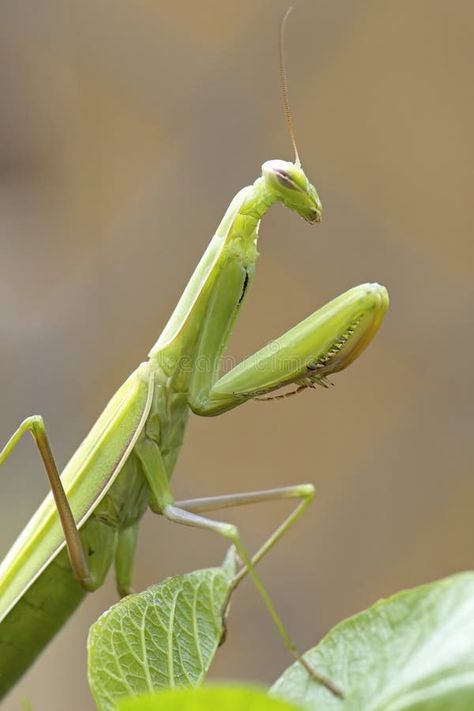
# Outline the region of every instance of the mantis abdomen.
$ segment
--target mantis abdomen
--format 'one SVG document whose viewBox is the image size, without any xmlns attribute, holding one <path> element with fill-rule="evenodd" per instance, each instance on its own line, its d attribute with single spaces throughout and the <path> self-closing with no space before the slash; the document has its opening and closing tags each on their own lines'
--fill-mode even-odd
<svg viewBox="0 0 474 711">
<path fill-rule="evenodd" d="M 76 609 L 86 593 L 72 575 L 67 553 L 65 548 L 48 566 L 12 609 L 0 626 L 0 647 L 2 654 L 0 673 L 0 699 L 32 663 L 38 655 Z"/>
<path fill-rule="evenodd" d="M 0 647 L 2 651 L 0 667 L 0 698 L 16 682 L 72 614 L 86 595 L 86 591 L 73 576 L 67 551 L 64 547 L 50 562 L 10 610 L 0 625 Z M 94 587 L 98 588 L 103 582 L 115 558 L 116 567 L 122 565 L 122 579 L 120 583 L 122 595 L 130 592 L 131 567 L 130 558 L 133 554 L 137 522 L 148 502 L 148 489 L 141 475 L 139 463 L 132 453 L 111 490 L 81 529 L 80 535 L 89 569 L 93 575 Z M 112 512 L 123 515 L 122 521 L 114 518 Z M 116 506 L 121 498 L 123 506 Z M 125 566 L 122 558 L 125 551 Z M 120 561 L 119 551 L 123 555 Z"/>
</svg>

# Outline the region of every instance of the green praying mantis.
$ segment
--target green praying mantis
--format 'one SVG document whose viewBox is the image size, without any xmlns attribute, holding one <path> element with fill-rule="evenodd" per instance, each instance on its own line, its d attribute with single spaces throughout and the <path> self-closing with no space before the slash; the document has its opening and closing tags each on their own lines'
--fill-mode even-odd
<svg viewBox="0 0 474 711">
<path fill-rule="evenodd" d="M 273 160 L 263 163 L 261 176 L 235 196 L 195 270 L 163 332 L 147 356 L 114 395 L 91 430 L 59 476 L 42 416 L 27 417 L 0 452 L 0 465 L 5 462 L 23 435 L 30 432 L 37 446 L 52 489 L 10 549 L 0 568 L 0 697 L 12 687 L 88 593 L 101 586 L 109 569 L 114 566 L 118 592 L 122 597 L 131 591 L 133 561 L 139 523 L 147 507 L 173 522 L 218 533 L 234 545 L 242 565 L 234 580 L 234 589 L 247 573 L 252 579 L 288 650 L 306 667 L 309 675 L 339 696 L 339 686 L 312 670 L 296 648 L 254 566 L 301 515 L 315 496 L 312 484 L 175 502 L 170 485 L 190 412 L 200 416 L 216 416 L 254 399 L 277 399 L 318 385 L 327 386 L 327 377 L 347 367 L 368 346 L 379 328 L 388 306 L 387 289 L 377 284 L 363 284 L 347 291 L 221 376 L 221 360 L 233 328 L 254 279 L 260 221 L 272 204 L 280 203 L 313 225 L 321 220 L 322 208 L 319 196 L 300 165 L 289 108 L 283 54 L 283 30 L 288 12 L 280 28 L 280 64 L 284 104 L 295 155 L 295 161 Z M 279 499 L 295 499 L 295 508 L 252 558 L 244 548 L 237 526 L 207 517 L 208 511 Z M 285 386 L 294 388 L 288 392 L 271 395 Z"/>
</svg>

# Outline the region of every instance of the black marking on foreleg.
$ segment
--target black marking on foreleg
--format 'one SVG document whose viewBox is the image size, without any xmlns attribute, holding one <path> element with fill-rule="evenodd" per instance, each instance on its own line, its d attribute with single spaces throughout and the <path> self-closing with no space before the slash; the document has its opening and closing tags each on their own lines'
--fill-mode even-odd
<svg viewBox="0 0 474 711">
<path fill-rule="evenodd" d="M 249 271 L 245 270 L 245 275 L 241 293 L 237 306 L 241 306 L 240 305 L 244 298 L 247 287 L 249 282 L 249 277 L 248 272 Z"/>
</svg>

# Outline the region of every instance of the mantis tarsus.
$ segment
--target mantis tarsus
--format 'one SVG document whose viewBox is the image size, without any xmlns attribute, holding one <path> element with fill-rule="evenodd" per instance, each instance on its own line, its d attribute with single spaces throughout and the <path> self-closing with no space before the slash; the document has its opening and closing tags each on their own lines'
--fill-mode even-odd
<svg viewBox="0 0 474 711">
<path fill-rule="evenodd" d="M 262 165 L 262 176 L 235 196 L 160 337 L 148 355 L 117 392 L 59 477 L 45 425 L 40 416 L 29 417 L 21 424 L 0 453 L 0 465 L 7 459 L 24 433 L 30 432 L 38 447 L 52 490 L 15 542 L 0 567 L 0 694 L 6 693 L 71 614 L 87 592 L 97 589 L 114 563 L 118 591 L 122 596 L 131 591 L 132 566 L 139 522 L 147 507 L 175 522 L 216 532 L 233 542 L 244 565 L 234 580 L 235 587 L 247 572 L 253 580 L 289 651 L 306 666 L 309 674 L 336 694 L 341 694 L 337 686 L 308 666 L 295 647 L 254 567 L 306 508 L 315 494 L 312 484 L 306 484 L 271 490 L 175 502 L 169 487 L 190 411 L 202 416 L 219 415 L 252 399 L 271 398 L 274 391 L 291 384 L 297 391 L 325 383 L 328 376 L 348 366 L 372 340 L 380 325 L 388 305 L 387 291 L 377 284 L 365 284 L 349 290 L 220 377 L 220 360 L 254 276 L 260 220 L 272 204 L 279 202 L 312 224 L 321 221 L 322 209 L 318 194 L 306 177 L 297 154 L 291 120 L 287 111 L 296 161 L 270 160 Z M 215 509 L 286 498 L 297 500 L 296 508 L 251 559 L 235 526 L 202 515 Z M 282 69 L 282 89 L 287 110 L 286 77 Z"/>
</svg>

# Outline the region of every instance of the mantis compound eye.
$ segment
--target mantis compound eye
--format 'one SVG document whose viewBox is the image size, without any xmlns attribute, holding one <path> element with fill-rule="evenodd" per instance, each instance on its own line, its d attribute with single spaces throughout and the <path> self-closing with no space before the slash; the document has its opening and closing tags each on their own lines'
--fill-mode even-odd
<svg viewBox="0 0 474 711">
<path fill-rule="evenodd" d="M 282 170 L 277 169 L 275 172 L 275 176 L 282 186 L 291 190 L 299 190 L 300 188 L 296 183 L 289 175 L 289 174 Z"/>
</svg>

